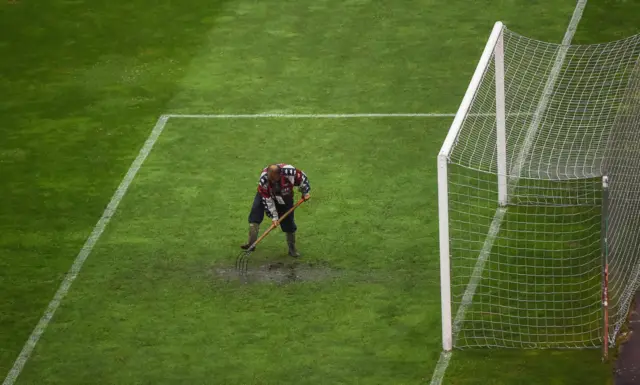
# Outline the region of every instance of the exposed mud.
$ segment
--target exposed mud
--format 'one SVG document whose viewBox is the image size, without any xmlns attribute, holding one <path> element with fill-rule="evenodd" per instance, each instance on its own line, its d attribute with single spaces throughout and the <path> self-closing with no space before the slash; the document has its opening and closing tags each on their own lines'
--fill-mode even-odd
<svg viewBox="0 0 640 385">
<path fill-rule="evenodd" d="M 339 277 L 341 274 L 339 270 L 335 270 L 326 265 L 317 263 L 297 261 L 277 261 L 267 262 L 257 265 L 249 266 L 246 272 L 243 274 L 236 270 L 235 266 L 217 266 L 213 268 L 213 272 L 216 277 L 227 280 L 237 280 L 247 283 L 264 283 L 287 284 L 298 282 L 320 281 Z"/>
<path fill-rule="evenodd" d="M 629 322 L 629 329 L 628 333 L 625 337 L 625 341 L 622 343 L 616 365 L 614 376 L 614 385 L 636 385 L 640 384 L 640 290 L 636 295 L 634 303 L 630 313 Z"/>
</svg>

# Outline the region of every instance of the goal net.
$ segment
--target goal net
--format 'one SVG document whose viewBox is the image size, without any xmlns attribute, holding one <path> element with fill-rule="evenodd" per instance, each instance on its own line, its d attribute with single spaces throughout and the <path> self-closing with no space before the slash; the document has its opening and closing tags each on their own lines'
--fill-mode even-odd
<svg viewBox="0 0 640 385">
<path fill-rule="evenodd" d="M 541 348 L 576 348 L 609 346 L 624 323 L 633 294 L 640 285 L 640 35 L 609 43 L 592 45 L 562 45 L 542 42 L 519 35 L 498 22 L 494 27 L 438 158 L 438 173 L 443 339 L 444 349 L 474 347 Z"/>
</svg>

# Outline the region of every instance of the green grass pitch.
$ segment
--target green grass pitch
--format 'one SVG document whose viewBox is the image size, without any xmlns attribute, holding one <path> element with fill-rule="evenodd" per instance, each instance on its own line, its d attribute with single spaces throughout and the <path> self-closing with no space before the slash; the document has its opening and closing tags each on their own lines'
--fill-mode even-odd
<svg viewBox="0 0 640 385">
<path fill-rule="evenodd" d="M 430 175 L 428 137 L 446 128 L 446 121 L 373 119 L 368 120 L 171 120 L 85 267 L 83 273 L 38 353 L 24 379 L 37 381 L 44 370 L 53 382 L 68 380 L 68 372 L 78 373 L 74 380 L 82 384 L 96 375 L 114 384 L 139 379 L 136 368 L 147 367 L 146 380 L 157 383 L 167 376 L 166 365 L 170 363 L 170 378 L 178 379 L 215 377 L 219 383 L 301 383 L 338 382 L 353 378 L 363 383 L 391 382 L 410 383 L 415 373 L 429 372 L 438 352 L 438 319 L 424 315 L 439 313 L 437 260 L 423 256 L 437 246 L 422 230 L 436 220 L 434 208 L 421 202 L 423 197 L 432 195 L 432 186 L 418 185 L 408 191 L 404 186 Z M 228 272 L 248 230 L 246 219 L 255 189 L 254 162 L 267 163 L 271 154 L 246 151 L 260 146 L 280 148 L 279 156 L 305 168 L 315 189 L 313 200 L 298 209 L 299 248 L 305 255 L 299 266 L 312 265 L 299 283 L 284 285 L 262 282 L 244 284 Z M 290 264 L 283 235 L 274 231 L 252 256 L 249 271 L 264 270 L 263 265 L 280 261 Z M 82 352 L 89 344 L 96 353 L 91 362 L 74 358 L 74 352 Z M 432 360 L 423 359 L 424 347 L 417 340 L 430 341 Z M 361 189 L 370 179 L 379 179 L 378 188 Z M 220 141 L 225 132 L 245 140 Z M 421 167 L 407 166 L 404 157 L 411 156 Z M 344 151 L 345 142 L 360 150 L 356 154 Z M 295 146 L 281 147 L 292 136 L 296 138 Z M 382 165 L 370 161 L 370 156 L 387 160 Z M 82 331 L 70 336 L 68 330 Z M 206 357 L 206 366 L 197 357 Z M 67 358 L 56 352 L 69 352 Z M 99 370 L 82 370 L 88 366 Z"/>
<path fill-rule="evenodd" d="M 170 119 L 15 384 L 160 383 L 261 384 L 428 384 L 441 351 L 439 278 L 435 158 L 452 118 L 384 118 L 344 119 Z M 160 114 L 255 113 L 455 113 L 494 22 L 499 19 L 516 32 L 545 41 L 560 42 L 576 2 L 572 1 L 460 1 L 424 0 L 396 3 L 369 0 L 263 1 L 238 0 L 124 1 L 21 0 L 0 3 L 0 351 L 0 380 L 7 374 Z M 238 282 L 228 272 L 247 235 L 247 217 L 259 170 L 270 161 L 288 161 L 307 171 L 312 184 L 312 199 L 298 210 L 299 247 L 304 256 L 296 268 L 303 281 L 288 282 L 280 270 L 261 272 L 250 285 Z M 444 384 L 607 384 L 611 367 L 600 364 L 597 350 L 551 351 L 475 350 L 454 353 Z M 609 41 L 637 33 L 638 4 L 628 1 L 589 2 L 575 37 L 576 44 Z M 274 263 L 290 264 L 283 235 L 277 230 L 262 243 L 251 261 L 252 272 Z"/>
</svg>

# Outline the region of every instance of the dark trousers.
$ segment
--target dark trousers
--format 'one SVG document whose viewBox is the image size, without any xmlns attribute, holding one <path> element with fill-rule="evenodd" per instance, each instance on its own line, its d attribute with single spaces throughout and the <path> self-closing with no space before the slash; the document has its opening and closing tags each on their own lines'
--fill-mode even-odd
<svg viewBox="0 0 640 385">
<path fill-rule="evenodd" d="M 262 202 L 262 198 L 260 194 L 256 193 L 248 219 L 249 223 L 260 223 L 263 221 L 265 214 L 265 208 Z M 288 233 L 295 233 L 297 229 L 294 218 L 295 209 L 279 224 L 283 232 Z M 292 208 L 294 204 L 293 199 L 293 195 L 282 196 L 285 204 L 281 205 L 276 202 L 276 207 L 279 217 L 285 214 L 288 210 Z"/>
</svg>

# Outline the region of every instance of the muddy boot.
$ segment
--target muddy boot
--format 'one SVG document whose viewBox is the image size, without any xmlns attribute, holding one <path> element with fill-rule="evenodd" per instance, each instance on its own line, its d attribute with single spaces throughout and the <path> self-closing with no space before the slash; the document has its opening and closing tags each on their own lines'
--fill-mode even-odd
<svg viewBox="0 0 640 385">
<path fill-rule="evenodd" d="M 296 258 L 300 257 L 300 254 L 297 252 L 295 243 L 296 243 L 295 237 L 295 233 L 286 233 L 287 245 L 288 243 L 289 256 Z"/>
<path fill-rule="evenodd" d="M 249 235 L 247 244 L 241 245 L 241 248 L 246 250 L 249 249 L 252 244 L 257 240 L 259 231 L 260 224 L 256 223 L 251 223 L 249 229 Z"/>
</svg>

